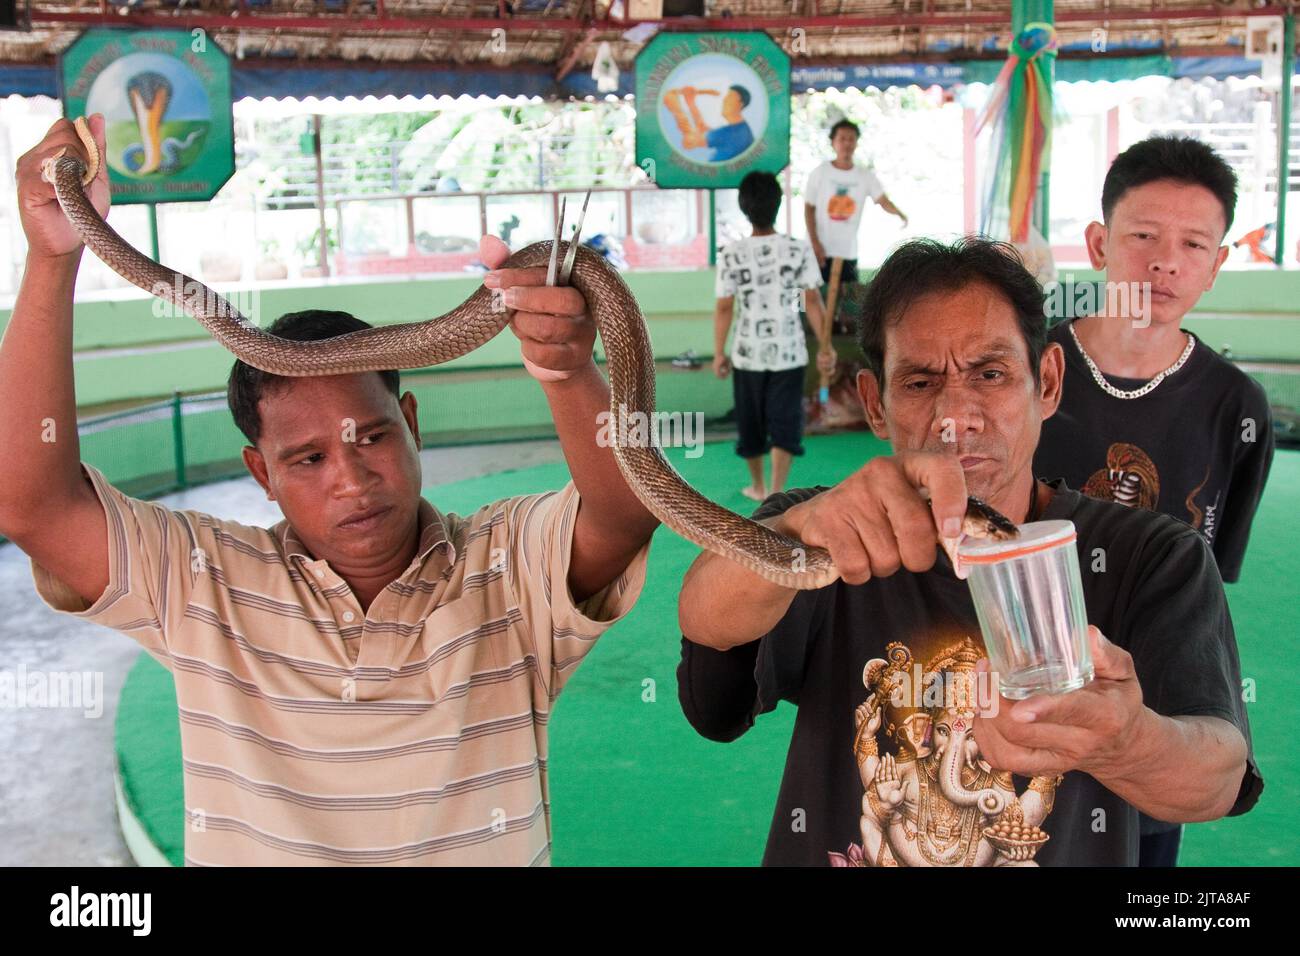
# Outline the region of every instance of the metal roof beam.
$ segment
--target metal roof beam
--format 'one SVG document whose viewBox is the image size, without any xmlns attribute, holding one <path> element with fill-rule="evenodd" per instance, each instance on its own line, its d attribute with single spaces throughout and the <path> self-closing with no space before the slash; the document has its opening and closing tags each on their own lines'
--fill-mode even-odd
<svg viewBox="0 0 1300 956">
<path fill-rule="evenodd" d="M 993 25 L 1009 27 L 1010 19 L 1005 12 L 921 13 L 868 16 L 743 16 L 724 18 L 675 18 L 655 20 L 628 20 L 577 18 L 565 19 L 516 16 L 505 20 L 494 18 L 435 17 L 413 18 L 378 15 L 359 17 L 246 13 L 242 16 L 180 13 L 174 15 L 136 12 L 107 16 L 92 12 L 54 12 L 32 9 L 32 24 L 140 26 L 186 28 L 320 31 L 353 30 L 384 34 L 425 33 L 432 29 L 489 32 L 500 27 L 581 34 L 594 27 L 621 31 L 646 22 L 667 31 L 784 30 L 797 27 L 808 28 L 934 27 L 958 29 L 965 25 Z M 1244 19 L 1245 12 L 1208 7 L 1146 10 L 1060 11 L 1055 16 L 1056 23 L 1170 21 Z M 1286 15 L 1286 7 L 1272 5 L 1248 11 L 1253 16 Z"/>
</svg>

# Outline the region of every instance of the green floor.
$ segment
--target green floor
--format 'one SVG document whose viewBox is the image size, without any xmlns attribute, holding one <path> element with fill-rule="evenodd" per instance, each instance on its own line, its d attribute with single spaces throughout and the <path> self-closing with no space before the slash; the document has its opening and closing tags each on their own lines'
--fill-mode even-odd
<svg viewBox="0 0 1300 956">
<path fill-rule="evenodd" d="M 783 705 L 737 742 L 722 746 L 696 736 L 677 705 L 674 673 L 680 649 L 675 610 L 678 585 L 697 549 L 662 528 L 652 545 L 650 572 L 641 600 L 625 622 L 602 638 L 558 701 L 551 734 L 554 858 L 556 865 L 753 865 L 760 859 L 793 722 L 793 708 Z M 1300 508 L 1300 452 L 1279 452 L 1255 528 L 1241 584 L 1228 588 L 1245 676 L 1256 681 L 1256 701 L 1249 706 L 1257 760 L 1268 784 L 1258 807 L 1245 817 L 1187 827 L 1181 859 L 1184 865 L 1300 864 L 1293 810 L 1300 802 L 1300 765 L 1285 742 L 1300 716 L 1300 706 L 1281 665 L 1294 651 L 1294 533 Z M 123 689 L 118 721 L 119 758 L 129 797 L 149 833 L 174 862 L 180 863 L 183 827 L 178 725 L 169 674 L 144 654 Z M 562 465 L 538 467 L 429 488 L 425 494 L 444 511 L 464 512 L 495 498 L 559 487 L 568 477 Z M 834 482 L 885 446 L 860 434 L 810 439 L 807 456 L 795 464 L 793 484 Z M 739 511 L 750 504 L 738 494 L 743 473 L 728 444 L 712 444 L 697 460 L 670 449 L 674 463 L 702 493 Z"/>
</svg>

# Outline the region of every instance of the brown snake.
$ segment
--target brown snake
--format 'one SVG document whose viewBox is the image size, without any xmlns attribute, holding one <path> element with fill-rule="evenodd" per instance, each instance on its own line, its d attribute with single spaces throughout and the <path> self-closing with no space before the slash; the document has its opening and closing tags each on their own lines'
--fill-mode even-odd
<svg viewBox="0 0 1300 956">
<path fill-rule="evenodd" d="M 419 368 L 440 364 L 467 354 L 493 338 L 511 322 L 511 312 L 494 305 L 493 291 L 483 286 L 452 311 L 430 320 L 368 328 L 320 341 L 292 341 L 268 334 L 237 311 L 226 299 L 199 282 L 149 259 L 120 237 L 97 213 L 83 189 L 94 178 L 100 161 L 97 147 L 82 117 L 74 123 L 92 165 L 66 150 L 44 162 L 43 175 L 53 184 L 61 208 L 87 247 L 123 278 L 192 316 L 222 345 L 244 363 L 273 374 L 294 377 Z M 696 545 L 730 559 L 777 585 L 802 589 L 821 588 L 839 577 L 827 550 L 810 547 L 718 505 L 696 492 L 677 472 L 651 440 L 643 445 L 622 442 L 622 429 L 610 427 L 612 451 L 626 482 L 647 509 L 669 528 Z M 587 300 L 607 354 L 612 424 L 640 412 L 650 421 L 655 408 L 655 361 L 643 314 L 621 276 L 594 251 L 579 246 L 570 282 Z M 991 521 L 990 514 L 1002 517 L 975 499 L 970 499 L 964 530 L 978 536 L 997 533 L 1011 523 Z M 552 243 L 545 241 L 532 244 L 511 255 L 502 268 L 546 266 Z"/>
</svg>

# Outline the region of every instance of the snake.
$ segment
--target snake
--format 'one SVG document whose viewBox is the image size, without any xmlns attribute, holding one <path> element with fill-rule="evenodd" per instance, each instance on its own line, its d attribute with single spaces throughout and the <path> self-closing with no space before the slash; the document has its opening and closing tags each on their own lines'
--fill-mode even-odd
<svg viewBox="0 0 1300 956">
<path fill-rule="evenodd" d="M 42 176 L 53 186 L 60 207 L 88 249 L 123 278 L 196 319 L 213 338 L 245 364 L 277 376 L 302 377 L 428 367 L 451 361 L 480 347 L 501 332 L 513 318 L 494 290 L 482 286 L 451 311 L 427 320 L 372 327 L 317 341 L 293 341 L 269 334 L 206 285 L 150 259 L 117 234 L 97 212 L 84 191 L 100 170 L 99 149 L 82 116 L 73 123 L 87 158 L 66 147 L 42 162 Z M 659 521 L 694 545 L 733 561 L 773 584 L 792 589 L 818 589 L 840 577 L 827 549 L 807 545 L 715 503 L 690 486 L 652 441 L 625 441 L 620 429 L 610 429 L 612 454 L 631 491 Z M 635 412 L 651 422 L 655 408 L 655 360 L 645 318 L 622 276 L 595 251 L 579 245 L 569 283 L 584 296 L 606 351 L 611 421 L 628 421 Z M 1016 526 L 978 499 L 970 498 L 963 524 L 964 535 L 1004 537 L 1014 534 Z M 553 243 L 541 240 L 514 252 L 500 268 L 523 269 L 547 265 Z M 944 544 L 954 558 L 955 541 L 945 538 Z"/>
</svg>

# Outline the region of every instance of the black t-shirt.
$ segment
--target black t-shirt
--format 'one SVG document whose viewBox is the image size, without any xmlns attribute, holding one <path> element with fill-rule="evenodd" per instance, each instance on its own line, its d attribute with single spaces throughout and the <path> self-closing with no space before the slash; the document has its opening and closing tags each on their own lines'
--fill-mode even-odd
<svg viewBox="0 0 1300 956">
<path fill-rule="evenodd" d="M 1185 365 L 1142 398 L 1120 400 L 1104 392 L 1096 383 L 1068 329 L 1068 321 L 1052 328 L 1048 338 L 1062 346 L 1067 360 L 1061 405 L 1045 423 L 1034 460 L 1034 474 L 1045 479 L 1060 478 L 1089 496 L 1149 508 L 1181 520 L 1200 531 L 1211 546 L 1224 582 L 1235 582 L 1239 577 L 1251 524 L 1268 476 L 1275 447 L 1267 395 L 1258 383 L 1198 339 Z M 1141 388 L 1145 381 L 1106 376 L 1108 382 L 1125 391 Z"/>
<path fill-rule="evenodd" d="M 985 652 L 967 582 L 957 579 L 942 552 L 934 568 L 922 575 L 905 571 L 859 585 L 835 584 L 798 594 L 782 620 L 763 639 L 722 652 L 683 641 L 678 675 L 679 699 L 690 724 L 705 737 L 726 742 L 740 736 L 782 699 L 798 705 L 798 712 L 763 861 L 765 865 L 857 865 L 889 865 L 877 847 L 893 839 L 892 823 L 882 824 L 871 805 L 881 806 L 873 786 L 870 800 L 862 776 L 875 780 L 863 753 L 875 751 L 860 723 L 873 661 L 895 661 L 907 670 L 955 672 Z M 1091 499 L 1054 482 L 1055 493 L 1040 517 L 1074 521 L 1089 622 L 1132 655 L 1146 705 L 1165 716 L 1217 716 L 1236 725 L 1250 745 L 1234 632 L 1216 564 L 1200 535 L 1166 516 Z M 1137 865 L 1138 811 L 1086 774 L 1069 771 L 1055 789 L 1054 804 L 1040 824 L 1033 812 L 1052 803 L 1043 783 L 1002 773 L 975 760 L 962 771 L 962 787 L 969 792 L 1002 788 L 1005 804 L 1022 803 L 1026 822 L 1036 823 L 1050 836 L 1034 858 L 1041 865 Z M 880 755 L 895 754 L 897 778 L 921 795 L 897 822 L 900 864 L 923 847 L 929 858 L 988 862 L 993 850 L 981 842 L 984 819 L 977 808 L 959 808 L 946 801 L 935 782 L 942 756 L 932 747 L 943 713 L 888 711 L 875 737 Z M 819 487 L 773 495 L 753 514 L 756 519 L 772 516 L 827 489 Z M 1251 752 L 1232 816 L 1253 807 L 1263 786 Z M 934 841 L 907 840 L 919 825 Z"/>
</svg>

